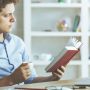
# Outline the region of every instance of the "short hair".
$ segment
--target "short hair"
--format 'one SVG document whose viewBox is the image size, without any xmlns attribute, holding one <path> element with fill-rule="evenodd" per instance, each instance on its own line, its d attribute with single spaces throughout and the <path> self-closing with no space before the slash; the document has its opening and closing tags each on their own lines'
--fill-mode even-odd
<svg viewBox="0 0 90 90">
<path fill-rule="evenodd" d="M 16 2 L 17 4 L 19 0 L 0 0 L 0 13 L 4 7 L 5 8 L 6 5 L 12 3 L 16 4 Z"/>
</svg>

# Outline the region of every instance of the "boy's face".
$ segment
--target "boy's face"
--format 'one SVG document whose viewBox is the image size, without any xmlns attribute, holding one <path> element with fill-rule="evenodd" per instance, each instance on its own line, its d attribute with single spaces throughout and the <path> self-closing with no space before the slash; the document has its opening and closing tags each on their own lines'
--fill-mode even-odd
<svg viewBox="0 0 90 90">
<path fill-rule="evenodd" d="M 3 33 L 10 32 L 12 28 L 13 23 L 15 22 L 15 18 L 13 14 L 15 10 L 15 7 L 13 3 L 9 3 L 11 4 L 7 4 L 5 8 L 4 7 L 0 13 L 0 33 Z"/>
</svg>

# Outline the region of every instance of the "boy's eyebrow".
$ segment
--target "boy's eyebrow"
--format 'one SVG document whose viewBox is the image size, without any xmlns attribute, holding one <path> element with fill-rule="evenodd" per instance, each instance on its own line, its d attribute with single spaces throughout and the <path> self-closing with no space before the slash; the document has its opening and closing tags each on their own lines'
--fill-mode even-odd
<svg viewBox="0 0 90 90">
<path fill-rule="evenodd" d="M 14 11 L 13 13 L 9 12 L 7 13 L 0 13 L 0 15 L 5 15 L 9 14 L 10 15 L 14 14 Z"/>
<path fill-rule="evenodd" d="M 14 10 L 11 12 L 0 12 L 2 14 L 7 14 L 12 13 L 12 14 L 16 11 Z"/>
</svg>

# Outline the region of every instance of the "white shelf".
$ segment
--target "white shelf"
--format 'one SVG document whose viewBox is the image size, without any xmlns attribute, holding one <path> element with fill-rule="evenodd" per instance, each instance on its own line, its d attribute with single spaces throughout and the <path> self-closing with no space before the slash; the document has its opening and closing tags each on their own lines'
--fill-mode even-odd
<svg viewBox="0 0 90 90">
<path fill-rule="evenodd" d="M 32 3 L 31 7 L 35 8 L 42 7 L 40 8 L 44 7 L 47 8 L 45 7 L 51 8 L 49 7 L 53 7 L 56 8 L 54 7 L 63 8 L 81 8 L 82 4 L 78 4 L 74 3 L 75 4 L 71 3 L 73 4 L 61 3 Z"/>
<path fill-rule="evenodd" d="M 33 61 L 34 65 L 37 65 L 35 66 L 40 65 L 41 66 L 45 65 L 45 66 L 50 64 L 50 61 L 46 61 L 36 60 L 38 61 L 34 60 Z M 81 65 L 81 61 L 79 60 L 75 60 L 71 61 L 68 65 Z"/>
<path fill-rule="evenodd" d="M 45 65 L 45 66 L 49 64 L 51 62 L 47 61 L 36 60 L 38 61 L 34 60 L 32 60 L 35 66 L 36 65 L 41 65 L 41 66 Z"/>
<path fill-rule="evenodd" d="M 70 62 L 69 65 L 81 65 L 81 61 L 79 60 L 74 60 Z"/>
<path fill-rule="evenodd" d="M 80 57 L 82 58 L 79 60 L 75 60 L 70 62 L 69 65 L 75 67 L 74 69 L 77 70 L 71 74 L 75 75 L 75 74 L 77 75 L 73 78 L 82 77 L 88 77 L 89 75 L 89 71 L 88 64 L 90 64 L 89 60 L 88 62 L 89 53 L 88 53 L 90 48 L 88 47 L 90 47 L 89 42 L 90 44 L 90 32 L 88 26 L 90 26 L 90 22 L 87 21 L 90 21 L 90 15 L 87 14 L 90 14 L 90 1 L 88 0 L 72 0 L 72 2 L 82 2 L 80 3 L 68 3 L 70 4 L 64 3 L 33 3 L 29 2 L 32 0 L 25 0 L 24 6 L 27 6 L 25 7 L 24 8 L 24 27 L 27 27 L 25 28 L 24 29 L 25 34 L 26 33 L 24 37 L 26 43 L 29 48 L 32 48 L 30 49 L 29 49 L 32 54 L 36 52 L 37 53 L 42 54 L 40 53 L 45 53 L 49 52 L 49 49 L 53 54 L 53 55 L 59 52 L 58 48 L 59 49 L 62 49 L 70 37 L 75 36 L 81 40 L 83 44 L 81 48 Z M 54 30 L 57 22 L 63 19 L 64 18 L 70 20 L 71 20 L 70 29 L 70 31 L 73 25 L 73 22 L 75 14 L 76 15 L 80 15 L 81 17 L 81 22 L 80 24 L 81 28 L 81 32 L 59 32 Z M 43 62 L 38 60 L 36 63 L 36 61 L 32 61 L 36 64 L 35 65 L 43 67 L 44 66 L 49 64 L 51 62 Z M 47 30 L 49 29 L 53 30 L 52 32 L 46 31 L 41 31 L 43 30 Z M 54 2 L 54 0 L 53 1 L 51 0 L 51 2 Z M 68 78 L 68 73 L 67 76 L 66 74 L 67 78 Z M 48 0 L 47 0 L 48 2 L 50 1 Z M 76 66 L 78 65 L 79 67 Z M 29 43 L 28 41 L 29 39 Z"/>
<path fill-rule="evenodd" d="M 90 66 L 90 59 L 88 61 Z"/>
<path fill-rule="evenodd" d="M 75 33 L 77 32 L 32 32 L 32 36 L 34 37 L 38 37 L 51 36 L 56 36 L 54 37 L 63 36 L 82 36 L 82 33 L 80 32 Z"/>
<path fill-rule="evenodd" d="M 90 33 L 88 33 L 87 34 L 90 38 Z M 89 30 L 89 32 L 90 32 L 90 31 Z"/>
</svg>

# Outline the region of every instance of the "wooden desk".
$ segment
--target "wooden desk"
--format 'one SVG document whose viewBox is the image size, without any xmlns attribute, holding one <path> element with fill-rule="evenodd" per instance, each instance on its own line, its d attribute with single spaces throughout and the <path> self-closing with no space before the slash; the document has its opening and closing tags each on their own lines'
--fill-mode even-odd
<svg viewBox="0 0 90 90">
<path fill-rule="evenodd" d="M 13 89 L 14 87 L 27 88 L 41 88 L 39 89 L 52 86 L 61 86 L 68 87 L 74 85 L 74 81 L 70 80 L 59 80 L 61 81 L 57 81 L 45 82 L 41 83 L 27 84 L 15 86 L 4 87 L 0 87 L 0 90 L 20 90 L 18 89 Z M 90 90 L 90 88 L 86 88 L 88 89 L 71 89 L 74 90 Z M 22 90 L 24 89 L 19 89 Z"/>
</svg>

